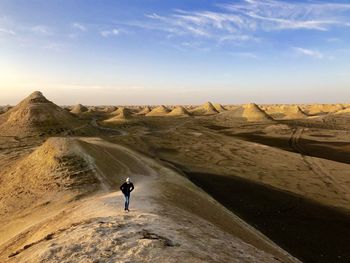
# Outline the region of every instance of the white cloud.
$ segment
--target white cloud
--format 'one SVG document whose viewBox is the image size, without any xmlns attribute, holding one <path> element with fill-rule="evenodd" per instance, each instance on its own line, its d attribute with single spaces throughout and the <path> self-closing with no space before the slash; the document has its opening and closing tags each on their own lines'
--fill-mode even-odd
<svg viewBox="0 0 350 263">
<path fill-rule="evenodd" d="M 297 54 L 306 56 L 319 59 L 323 59 L 324 57 L 324 55 L 320 52 L 316 50 L 314 50 L 298 47 L 294 47 L 294 51 L 295 50 Z"/>
<path fill-rule="evenodd" d="M 0 35 L 15 35 L 17 34 L 13 31 L 8 29 L 2 28 L 0 28 Z"/>
<path fill-rule="evenodd" d="M 333 27 L 350 26 L 350 4 L 325 3 L 317 2 L 290 2 L 271 0 L 243 0 L 236 3 L 216 5 L 219 9 L 215 11 L 204 10 L 196 11 L 180 10 L 176 9 L 171 13 L 166 15 L 156 14 L 149 14 L 145 16 L 151 20 L 135 25 L 147 29 L 164 31 L 177 36 L 189 35 L 193 37 L 203 37 L 219 41 L 230 39 L 242 41 L 257 40 L 254 36 L 258 30 L 264 31 L 285 30 L 310 30 L 325 31 L 329 30 Z"/>
<path fill-rule="evenodd" d="M 248 20 L 256 20 L 261 28 L 265 30 L 299 29 L 319 30 L 326 31 L 332 26 L 346 26 L 349 22 L 348 16 L 343 14 L 350 11 L 350 4 L 306 2 L 288 2 L 273 0 L 261 0 L 257 1 L 253 0 L 248 0 L 238 3 L 220 5 L 225 9 L 239 15 Z"/>
<path fill-rule="evenodd" d="M 53 34 L 52 30 L 47 26 L 43 25 L 37 25 L 30 28 L 30 30 L 31 32 L 35 32 L 34 33 L 43 35 L 48 36 Z"/>
<path fill-rule="evenodd" d="M 76 22 L 72 24 L 72 27 L 83 32 L 86 32 L 87 31 L 87 27 L 84 25 L 83 25 L 80 23 L 78 23 Z"/>
<path fill-rule="evenodd" d="M 100 32 L 101 36 L 105 37 L 108 38 L 106 37 L 116 36 L 120 34 L 120 30 L 116 29 L 111 29 L 113 30 L 105 30 Z"/>
</svg>

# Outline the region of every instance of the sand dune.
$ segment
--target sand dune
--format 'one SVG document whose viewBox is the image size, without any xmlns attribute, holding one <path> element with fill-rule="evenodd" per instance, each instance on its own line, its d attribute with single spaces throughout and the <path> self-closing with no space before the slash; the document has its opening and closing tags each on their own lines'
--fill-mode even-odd
<svg viewBox="0 0 350 263">
<path fill-rule="evenodd" d="M 172 111 L 168 113 L 168 116 L 190 116 L 190 113 L 182 106 L 179 106 L 175 107 Z"/>
<path fill-rule="evenodd" d="M 307 107 L 308 113 L 308 114 L 312 115 L 316 115 L 328 113 L 331 113 L 344 109 L 343 105 L 339 104 L 314 104 Z"/>
<path fill-rule="evenodd" d="M 22 136 L 29 135 L 35 133 L 59 133 L 65 130 L 74 128 L 80 123 L 69 113 L 45 98 L 39 91 L 33 93 L 22 101 L 15 107 L 0 116 L 0 131 L 3 135 Z"/>
<path fill-rule="evenodd" d="M 85 106 L 81 104 L 78 104 L 74 106 L 73 107 L 70 112 L 75 114 L 79 114 L 89 111 L 89 109 Z"/>
<path fill-rule="evenodd" d="M 350 107 L 343 109 L 335 112 L 334 114 L 350 114 Z"/>
<path fill-rule="evenodd" d="M 283 119 L 301 119 L 306 118 L 309 116 L 303 111 L 302 111 L 300 107 L 296 105 L 282 105 L 279 112 L 281 114 Z"/>
<path fill-rule="evenodd" d="M 255 104 L 253 103 L 249 103 L 251 104 L 246 104 L 234 110 L 220 113 L 217 118 L 218 120 L 227 121 L 237 119 L 243 120 L 251 122 L 256 122 L 269 121 L 273 120 L 273 118 Z"/>
<path fill-rule="evenodd" d="M 35 92 L 14 108 L 0 116 L 0 262 L 183 262 L 299 262 L 281 248 L 306 261 L 334 262 L 340 257 L 348 261 L 349 225 L 342 213 L 349 213 L 349 179 L 349 108 L 309 117 L 305 112 L 309 105 L 262 105 L 250 104 L 222 107 L 210 103 L 200 106 L 161 106 L 152 110 L 148 107 L 130 106 L 116 108 L 97 106 L 79 118 L 49 101 L 39 92 Z M 123 212 L 123 197 L 118 188 L 126 177 L 131 177 L 137 187 L 132 196 L 130 213 Z M 323 247 L 318 240 L 331 240 L 329 247 Z M 189 111 L 200 117 L 178 118 L 171 116 L 188 116 Z M 328 222 L 328 228 L 322 231 L 324 226 L 320 217 Z M 139 115 L 162 116 L 161 118 L 146 118 Z M 48 137 L 55 133 L 60 133 L 60 137 Z M 107 123 L 128 123 L 112 126 Z M 70 137 L 77 133 L 81 137 Z M 275 244 L 262 233 L 274 240 Z"/>
<path fill-rule="evenodd" d="M 101 108 L 102 112 L 109 113 L 111 113 L 115 111 L 116 109 L 117 111 L 117 107 L 113 106 L 108 106 Z"/>
<path fill-rule="evenodd" d="M 130 110 L 126 108 L 122 107 L 120 107 L 115 111 L 110 114 L 112 115 L 116 115 L 106 120 L 103 121 L 106 123 L 113 123 L 124 122 L 132 119 L 132 114 Z"/>
<path fill-rule="evenodd" d="M 241 106 L 238 105 L 225 105 L 225 109 L 229 110 L 230 111 L 231 111 L 235 110 Z"/>
<path fill-rule="evenodd" d="M 76 139 L 60 138 L 50 138 L 41 146 L 29 155 L 12 166 L 8 167 L 0 172 L 1 181 L 0 196 L 1 201 L 0 206 L 0 216 L 9 215 L 25 208 L 27 209 L 32 206 L 48 200 L 60 191 L 72 190 L 79 191 L 90 191 L 96 188 L 98 182 L 93 173 L 90 164 L 85 160 L 80 151 L 81 147 Z"/>
<path fill-rule="evenodd" d="M 147 112 L 146 116 L 163 116 L 169 113 L 170 112 L 168 108 L 162 105 L 160 106 L 159 106 L 153 109 L 148 113 Z"/>
<path fill-rule="evenodd" d="M 132 111 L 129 109 L 125 107 L 118 107 L 118 108 L 114 110 L 114 111 L 109 114 L 112 115 L 116 116 L 120 114 L 130 114 L 131 116 Z"/>
<path fill-rule="evenodd" d="M 219 111 L 215 108 L 211 102 L 208 102 L 203 105 L 193 109 L 189 112 L 193 114 L 194 115 L 210 115 L 217 114 Z"/>
</svg>

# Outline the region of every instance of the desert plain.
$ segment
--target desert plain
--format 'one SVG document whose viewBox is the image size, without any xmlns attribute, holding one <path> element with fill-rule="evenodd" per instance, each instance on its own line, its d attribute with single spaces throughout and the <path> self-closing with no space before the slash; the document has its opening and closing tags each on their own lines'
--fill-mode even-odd
<svg viewBox="0 0 350 263">
<path fill-rule="evenodd" d="M 350 104 L 276 104 L 262 105 L 254 104 L 224 105 L 208 102 L 201 105 L 89 105 L 59 106 L 45 97 L 41 92 L 36 91 L 14 106 L 2 106 L 0 112 L 0 262 L 350 262 Z M 123 195 L 118 188 L 129 176 L 136 187 L 132 194 L 130 212 L 123 211 Z"/>
</svg>

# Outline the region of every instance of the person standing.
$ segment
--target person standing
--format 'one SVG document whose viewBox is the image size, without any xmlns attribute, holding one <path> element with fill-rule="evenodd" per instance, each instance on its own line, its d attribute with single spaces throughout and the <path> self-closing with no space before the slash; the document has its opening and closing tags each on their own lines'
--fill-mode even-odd
<svg viewBox="0 0 350 263">
<path fill-rule="evenodd" d="M 129 211 L 130 197 L 131 192 L 134 190 L 134 186 L 132 182 L 131 183 L 130 178 L 127 178 L 125 183 L 123 183 L 120 187 L 120 189 L 124 195 L 125 199 L 125 211 Z"/>
</svg>

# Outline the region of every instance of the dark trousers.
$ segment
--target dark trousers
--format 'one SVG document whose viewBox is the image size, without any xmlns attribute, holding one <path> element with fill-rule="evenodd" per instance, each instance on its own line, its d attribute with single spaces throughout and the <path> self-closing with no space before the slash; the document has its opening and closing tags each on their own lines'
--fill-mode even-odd
<svg viewBox="0 0 350 263">
<path fill-rule="evenodd" d="M 128 210 L 129 208 L 130 198 L 130 194 L 124 194 L 125 200 L 125 210 Z"/>
</svg>

